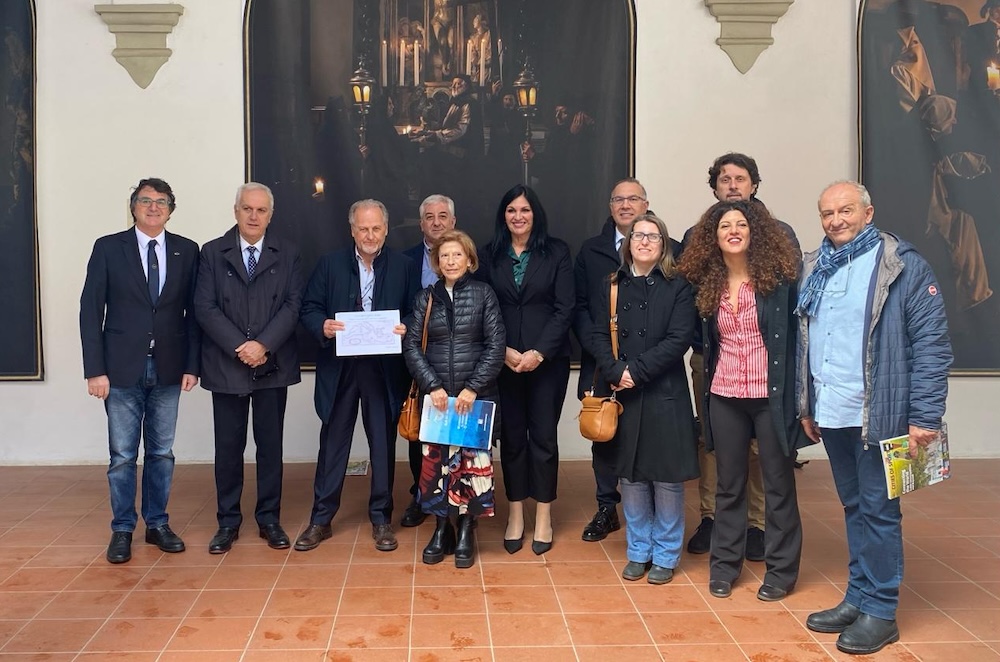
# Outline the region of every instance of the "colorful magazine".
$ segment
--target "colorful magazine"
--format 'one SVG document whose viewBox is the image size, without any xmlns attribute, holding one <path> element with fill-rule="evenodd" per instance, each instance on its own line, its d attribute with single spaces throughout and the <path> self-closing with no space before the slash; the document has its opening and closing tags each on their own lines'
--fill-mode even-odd
<svg viewBox="0 0 1000 662">
<path fill-rule="evenodd" d="M 911 458 L 909 454 L 910 443 L 907 435 L 881 441 L 880 446 L 884 463 L 888 497 L 893 499 L 921 488 L 936 484 L 950 477 L 950 460 L 948 440 L 947 425 L 943 424 L 937 438 L 925 447 L 920 447 L 916 458 Z"/>
<path fill-rule="evenodd" d="M 446 410 L 442 412 L 432 406 L 430 395 L 425 395 L 423 403 L 420 427 L 420 440 L 424 442 L 473 448 L 483 450 L 489 449 L 492 441 L 496 406 L 494 402 L 483 400 L 474 400 L 470 413 L 460 414 L 455 411 L 456 397 L 449 397 Z"/>
</svg>

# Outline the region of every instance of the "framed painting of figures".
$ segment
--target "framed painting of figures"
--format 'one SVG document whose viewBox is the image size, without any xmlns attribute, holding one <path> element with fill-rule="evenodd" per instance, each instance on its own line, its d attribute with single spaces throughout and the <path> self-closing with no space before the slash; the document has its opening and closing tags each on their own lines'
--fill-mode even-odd
<svg viewBox="0 0 1000 662">
<path fill-rule="evenodd" d="M 1000 281 L 1000 52 L 1000 0 L 867 0 L 861 5 L 859 33 L 861 175 L 873 198 L 876 225 L 912 243 L 930 263 L 940 283 L 945 300 L 954 355 L 953 375 L 1000 375 L 1000 337 L 992 331 L 1000 327 L 1000 298 L 995 291 Z"/>
</svg>

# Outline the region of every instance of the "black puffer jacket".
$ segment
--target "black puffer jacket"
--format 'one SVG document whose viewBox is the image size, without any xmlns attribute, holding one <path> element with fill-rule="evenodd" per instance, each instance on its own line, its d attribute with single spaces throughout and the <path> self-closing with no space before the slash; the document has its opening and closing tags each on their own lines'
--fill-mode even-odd
<svg viewBox="0 0 1000 662">
<path fill-rule="evenodd" d="M 457 396 L 464 387 L 476 392 L 478 399 L 495 400 L 497 395 L 497 378 L 504 363 L 506 344 L 506 335 L 498 301 L 491 287 L 473 279 L 467 274 L 457 281 L 453 289 L 454 302 L 445 289 L 443 280 L 419 292 L 414 299 L 413 316 L 403 340 L 403 354 L 409 371 L 416 381 L 422 395 L 442 387 L 451 396 Z M 428 328 L 428 338 L 426 354 L 421 351 L 422 329 L 429 296 L 433 298 Z"/>
</svg>

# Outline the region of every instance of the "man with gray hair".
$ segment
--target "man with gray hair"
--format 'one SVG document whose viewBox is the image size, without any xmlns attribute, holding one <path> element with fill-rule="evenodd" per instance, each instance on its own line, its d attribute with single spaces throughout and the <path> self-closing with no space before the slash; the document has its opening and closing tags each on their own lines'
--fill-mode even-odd
<svg viewBox="0 0 1000 662">
<path fill-rule="evenodd" d="M 799 315 L 798 410 L 803 428 L 813 442 L 824 443 L 840 501 L 844 506 L 849 562 L 846 594 L 838 606 L 809 615 L 805 624 L 812 631 L 839 634 L 837 649 L 848 654 L 870 654 L 899 639 L 896 616 L 904 563 L 900 500 L 888 498 L 880 441 L 909 434 L 911 456 L 936 438 L 944 416 L 952 353 L 940 287 L 928 263 L 908 243 L 873 226 L 874 209 L 867 189 L 855 181 L 841 181 L 826 187 L 819 200 L 820 221 L 826 236 L 818 250 L 805 256 L 797 310 Z"/>
<path fill-rule="evenodd" d="M 256 450 L 257 497 L 255 514 L 260 536 L 273 549 L 287 549 L 291 542 L 280 524 L 283 465 L 283 426 L 288 386 L 301 381 L 295 332 L 301 304 L 302 280 L 298 248 L 268 229 L 274 210 L 273 196 L 269 188 L 256 182 L 239 186 L 234 207 L 236 225 L 219 238 L 209 242 L 202 249 L 194 302 L 196 317 L 205 335 L 202 344 L 202 387 L 212 392 L 215 444 L 215 471 L 218 530 L 208 545 L 210 554 L 228 553 L 238 536 L 242 520 L 240 503 L 244 482 L 244 455 L 251 402 L 253 433 Z"/>
<path fill-rule="evenodd" d="M 375 546 L 379 551 L 393 551 L 398 544 L 391 526 L 396 430 L 400 409 L 410 381 L 402 355 L 338 356 L 336 350 L 337 332 L 345 330 L 345 322 L 336 319 L 337 312 L 398 310 L 401 321 L 394 331 L 403 336 L 420 280 L 418 266 L 410 258 L 387 247 L 388 214 L 382 202 L 369 199 L 356 202 L 348 212 L 353 243 L 320 259 L 305 290 L 300 316 L 303 326 L 319 343 L 316 368 L 315 407 L 322 422 L 314 486 L 314 500 L 309 527 L 296 539 L 295 550 L 307 552 L 332 536 L 331 522 L 339 508 L 359 404 L 369 445 L 372 473 L 369 512 Z"/>
<path fill-rule="evenodd" d="M 436 241 L 446 232 L 455 228 L 456 222 L 454 201 L 445 195 L 434 194 L 424 199 L 419 208 L 422 242 L 402 252 L 419 265 L 421 277 L 421 287 L 425 288 L 434 285 L 439 277 L 431 265 L 430 256 L 431 249 Z M 422 464 L 422 451 L 421 444 L 409 444 L 408 460 L 413 480 L 410 490 L 412 497 L 399 523 L 404 527 L 416 527 L 423 523 L 427 515 L 423 511 L 415 498 Z"/>
</svg>

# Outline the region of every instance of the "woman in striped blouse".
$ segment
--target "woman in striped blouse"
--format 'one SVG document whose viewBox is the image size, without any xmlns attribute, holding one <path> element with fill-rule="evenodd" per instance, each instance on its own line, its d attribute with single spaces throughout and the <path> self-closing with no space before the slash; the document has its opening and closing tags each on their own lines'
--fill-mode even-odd
<svg viewBox="0 0 1000 662">
<path fill-rule="evenodd" d="M 705 376 L 704 409 L 703 431 L 707 450 L 715 450 L 718 475 L 715 523 L 711 546 L 710 591 L 714 597 L 727 598 L 742 570 L 746 541 L 747 519 L 746 487 L 750 441 L 756 435 L 765 490 L 765 576 L 756 596 L 763 601 L 781 600 L 793 589 L 798 577 L 802 539 L 794 476 L 795 448 L 808 443 L 797 420 L 794 406 L 796 345 L 795 307 L 800 259 L 787 236 L 760 201 L 721 201 L 709 209 L 699 221 L 683 253 L 680 269 L 697 290 L 696 302 L 703 324 Z"/>
</svg>

